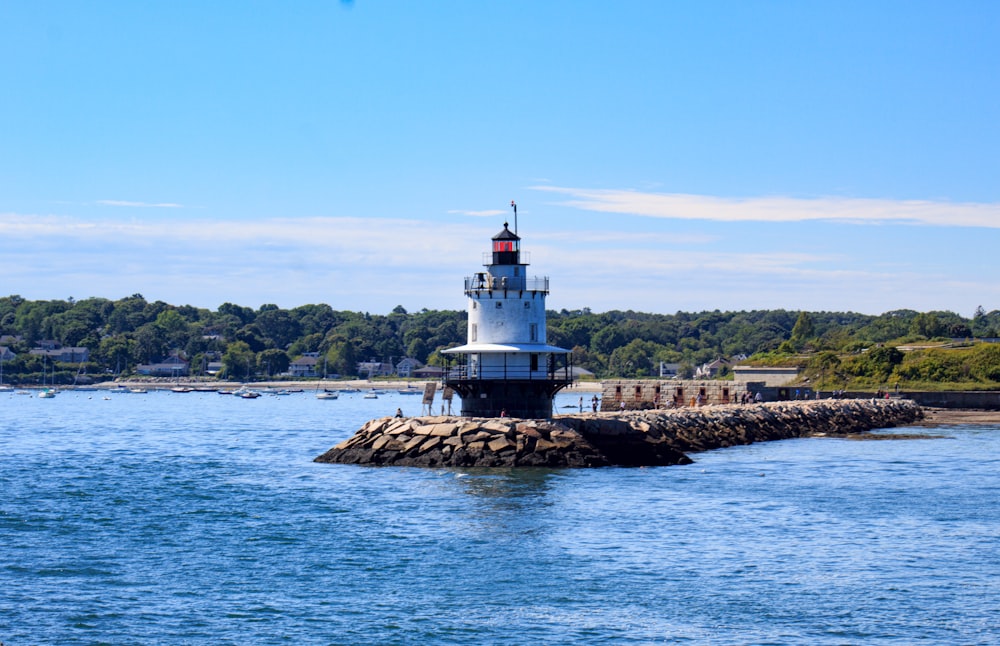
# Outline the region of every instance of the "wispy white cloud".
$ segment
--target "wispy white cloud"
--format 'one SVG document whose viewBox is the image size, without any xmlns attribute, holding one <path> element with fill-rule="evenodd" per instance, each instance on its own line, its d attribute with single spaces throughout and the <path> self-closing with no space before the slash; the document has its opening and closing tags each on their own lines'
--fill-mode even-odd
<svg viewBox="0 0 1000 646">
<path fill-rule="evenodd" d="M 105 206 L 128 207 L 153 208 L 183 208 L 182 204 L 172 203 L 151 203 L 134 201 L 114 200 L 99 200 L 95 203 Z"/>
<path fill-rule="evenodd" d="M 598 259 L 549 248 L 537 254 L 545 259 L 545 273 L 551 275 L 552 292 L 547 303 L 553 309 L 590 307 L 597 311 L 615 309 L 662 312 L 726 309 L 804 309 L 814 311 L 857 311 L 875 314 L 896 309 L 915 309 L 923 311 L 949 309 L 970 315 L 974 304 L 995 302 L 1000 296 L 1000 288 L 987 276 L 967 274 L 964 280 L 927 270 L 918 264 L 907 266 L 858 266 L 845 256 L 788 252 L 775 253 L 698 251 L 669 251 L 617 247 L 605 250 Z"/>
<path fill-rule="evenodd" d="M 571 231 L 542 231 L 530 237 L 535 246 L 542 244 L 561 245 L 577 248 L 584 246 L 599 246 L 603 248 L 609 245 L 704 245 L 713 243 L 719 239 L 718 235 L 702 233 L 627 232 L 612 230 L 575 230 Z"/>
<path fill-rule="evenodd" d="M 227 301 L 250 305 L 273 302 L 287 307 L 321 301 L 343 309 L 387 311 L 399 303 L 409 308 L 464 308 L 460 279 L 472 271 L 480 256 L 469 251 L 489 244 L 480 226 L 450 224 L 447 237 L 423 221 L 399 219 L 331 218 L 286 218 L 237 222 L 208 219 L 164 221 L 83 220 L 66 216 L 39 216 L 8 213 L 0 215 L 0 276 L 4 276 L 2 289 L 36 299 L 95 296 L 115 298 L 137 292 L 171 303 L 213 307 Z"/>
<path fill-rule="evenodd" d="M 711 196 L 646 192 L 630 190 L 570 188 L 534 185 L 535 190 L 567 196 L 560 205 L 590 211 L 617 213 L 662 218 L 732 222 L 767 222 L 838 221 L 858 223 L 884 223 L 889 222 L 945 226 L 1000 228 L 1000 203 L 959 203 L 919 200 L 896 200 L 823 197 L 810 199 L 786 197 L 723 198 Z"/>
<path fill-rule="evenodd" d="M 501 215 L 508 212 L 504 210 L 464 210 L 456 209 L 447 211 L 447 213 L 452 214 L 463 215 L 475 217 L 491 217 Z"/>
<path fill-rule="evenodd" d="M 464 249 L 477 242 L 482 244 L 483 233 L 477 226 L 450 226 L 448 237 L 419 220 L 320 217 L 306 218 L 277 218 L 236 222 L 203 218 L 191 220 L 148 221 L 82 220 L 74 217 L 49 215 L 43 216 L 7 213 L 0 215 L 0 237 L 42 240 L 62 240 L 78 253 L 85 253 L 96 242 L 103 248 L 141 245 L 168 248 L 181 243 L 212 248 L 271 248 L 284 247 L 327 254 L 336 253 L 349 257 L 376 256 L 385 264 L 410 264 L 415 254 L 440 254 Z"/>
<path fill-rule="evenodd" d="M 119 221 L 111 217 L 94 220 L 67 216 L 0 213 L 0 271 L 4 290 L 34 299 L 97 296 L 116 298 L 136 292 L 171 303 L 213 307 L 227 301 L 248 305 L 275 303 L 287 308 L 311 302 L 326 302 L 339 309 L 389 311 L 392 307 L 458 309 L 465 307 L 460 279 L 477 270 L 494 230 L 477 221 L 449 224 L 446 233 L 418 219 L 311 217 L 231 221 L 202 217 Z M 532 273 L 551 276 L 553 291 L 548 303 L 553 308 L 633 309 L 643 311 L 774 308 L 879 312 L 902 308 L 968 310 L 1000 299 L 1000 288 L 991 272 L 974 271 L 958 262 L 951 272 L 940 271 L 941 263 L 911 262 L 911 255 L 863 258 L 850 245 L 804 246 L 800 237 L 763 249 L 753 244 L 727 244 L 724 225 L 706 233 L 538 229 L 527 240 Z M 982 240 L 983 232 L 969 232 Z"/>
</svg>

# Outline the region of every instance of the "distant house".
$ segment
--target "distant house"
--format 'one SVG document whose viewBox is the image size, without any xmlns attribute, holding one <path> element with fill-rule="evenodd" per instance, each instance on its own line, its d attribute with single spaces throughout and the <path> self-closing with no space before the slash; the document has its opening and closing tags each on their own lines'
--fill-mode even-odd
<svg viewBox="0 0 1000 646">
<path fill-rule="evenodd" d="M 395 367 L 396 373 L 399 377 L 403 377 L 407 378 L 413 376 L 413 371 L 419 369 L 424 365 L 415 359 L 407 357 L 397 363 Z"/>
<path fill-rule="evenodd" d="M 54 361 L 73 363 L 81 363 L 89 361 L 89 349 L 85 347 L 60 347 L 59 344 L 53 341 L 41 341 L 38 346 L 29 351 L 29 355 L 44 356 Z"/>
<path fill-rule="evenodd" d="M 681 365 L 680 363 L 670 363 L 661 361 L 659 364 L 659 378 L 673 379 L 677 378 Z"/>
<path fill-rule="evenodd" d="M 171 356 L 162 362 L 149 364 L 141 364 L 137 366 L 136 372 L 141 375 L 156 377 L 176 377 L 187 376 L 190 374 L 189 367 L 189 362 L 177 356 Z"/>
<path fill-rule="evenodd" d="M 290 363 L 288 371 L 291 377 L 297 377 L 308 378 L 318 376 L 317 368 L 319 361 L 319 352 L 307 352 Z"/>
<path fill-rule="evenodd" d="M 730 364 L 727 360 L 721 358 L 705 364 L 696 369 L 694 376 L 697 379 L 710 379 L 716 377 L 724 368 L 728 368 Z"/>
<path fill-rule="evenodd" d="M 444 373 L 444 369 L 437 366 L 426 366 L 415 369 L 411 372 L 411 377 L 419 379 L 438 379 L 443 377 Z"/>
<path fill-rule="evenodd" d="M 361 362 L 357 363 L 357 374 L 361 376 L 369 378 L 381 376 L 387 376 L 393 374 L 393 368 L 392 364 L 384 362 L 373 361 Z"/>
<path fill-rule="evenodd" d="M 13 360 L 17 355 L 6 346 L 0 346 L 0 361 L 6 361 Z"/>
</svg>

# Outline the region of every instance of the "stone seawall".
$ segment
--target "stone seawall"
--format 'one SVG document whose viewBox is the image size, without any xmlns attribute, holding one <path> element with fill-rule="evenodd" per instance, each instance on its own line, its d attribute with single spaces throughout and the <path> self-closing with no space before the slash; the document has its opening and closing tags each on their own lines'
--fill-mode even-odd
<svg viewBox="0 0 1000 646">
<path fill-rule="evenodd" d="M 491 419 L 452 417 L 379 418 L 368 422 L 351 437 L 315 459 L 319 462 L 357 464 L 438 467 L 501 467 L 526 466 L 572 467 L 672 465 L 690 463 L 687 453 L 764 441 L 823 435 L 846 435 L 911 423 L 923 417 L 920 406 L 909 400 L 816 400 L 758 404 L 749 406 L 725 405 L 691 408 L 563 415 L 549 420 Z"/>
</svg>

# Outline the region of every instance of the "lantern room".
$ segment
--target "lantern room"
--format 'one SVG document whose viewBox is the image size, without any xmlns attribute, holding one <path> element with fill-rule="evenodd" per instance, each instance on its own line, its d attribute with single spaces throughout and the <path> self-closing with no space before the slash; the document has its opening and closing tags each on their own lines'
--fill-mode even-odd
<svg viewBox="0 0 1000 646">
<path fill-rule="evenodd" d="M 507 221 L 505 221 L 503 230 L 492 238 L 492 265 L 515 265 L 520 264 L 520 238 L 514 233 L 509 230 Z"/>
</svg>

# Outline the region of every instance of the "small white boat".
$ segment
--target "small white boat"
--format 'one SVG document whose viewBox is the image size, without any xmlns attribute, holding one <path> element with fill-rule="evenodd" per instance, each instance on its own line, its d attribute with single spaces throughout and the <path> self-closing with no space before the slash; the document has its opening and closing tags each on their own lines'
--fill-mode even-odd
<svg viewBox="0 0 1000 646">
<path fill-rule="evenodd" d="M 368 392 L 362 397 L 365 399 L 377 399 L 378 395 L 374 392 Z"/>
<path fill-rule="evenodd" d="M 128 392 L 132 394 L 147 394 L 148 392 L 147 388 L 139 387 L 128 388 Z"/>
<path fill-rule="evenodd" d="M 38 397 L 41 398 L 54 398 L 56 394 L 55 390 L 47 388 L 40 390 Z"/>
<path fill-rule="evenodd" d="M 338 399 L 339 395 L 335 392 L 320 392 L 315 395 L 317 399 L 328 400 Z"/>
</svg>

